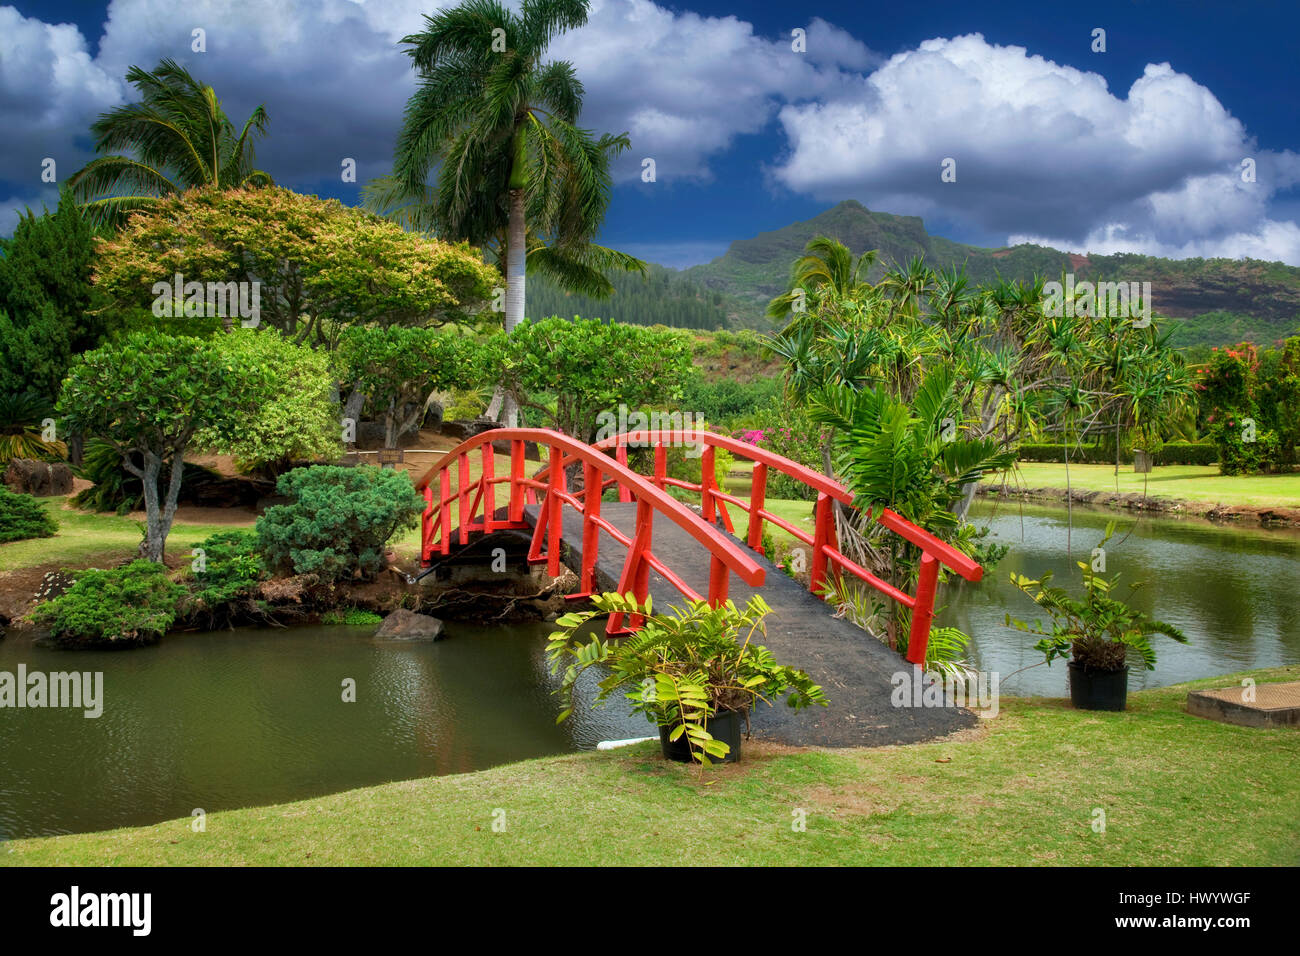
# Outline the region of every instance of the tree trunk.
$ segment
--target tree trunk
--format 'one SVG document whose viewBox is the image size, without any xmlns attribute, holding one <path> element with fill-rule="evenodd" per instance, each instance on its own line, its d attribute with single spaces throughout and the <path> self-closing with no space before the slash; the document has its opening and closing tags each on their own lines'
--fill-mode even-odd
<svg viewBox="0 0 1300 956">
<path fill-rule="evenodd" d="M 127 470 L 141 478 L 145 501 L 146 523 L 145 536 L 139 547 L 139 556 L 148 561 L 164 563 L 165 545 L 175 514 L 183 476 L 184 462 L 182 449 L 173 453 L 167 488 L 164 496 L 160 497 L 158 483 L 162 469 L 162 458 L 153 452 L 144 452 L 143 457 L 144 464 L 142 469 L 138 469 L 127 460 L 124 464 Z"/>
<path fill-rule="evenodd" d="M 509 212 L 506 267 L 505 330 L 508 336 L 525 317 L 526 233 L 525 197 L 523 188 L 512 188 L 509 193 Z M 503 412 L 503 423 L 508 427 L 518 427 L 518 409 L 512 397 L 498 388 L 501 398 L 500 406 Z M 492 404 L 498 405 L 496 395 Z"/>
</svg>

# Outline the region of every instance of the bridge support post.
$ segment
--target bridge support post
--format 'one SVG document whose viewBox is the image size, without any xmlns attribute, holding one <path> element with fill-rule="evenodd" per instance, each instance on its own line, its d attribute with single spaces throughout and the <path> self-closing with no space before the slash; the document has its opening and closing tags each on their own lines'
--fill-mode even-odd
<svg viewBox="0 0 1300 956">
<path fill-rule="evenodd" d="M 586 464 L 584 468 L 583 512 L 584 516 L 582 552 L 582 564 L 578 596 L 589 596 L 595 592 L 595 568 L 600 530 L 594 519 L 599 517 L 601 504 L 602 478 L 600 470 L 594 464 Z"/>
<path fill-rule="evenodd" d="M 933 607 L 937 586 L 939 562 L 933 555 L 926 553 L 921 560 L 918 584 L 910 629 L 907 658 L 910 663 L 924 665 L 928 642 L 929 633 L 933 617 Z"/>
<path fill-rule="evenodd" d="M 549 487 L 545 505 L 548 511 L 547 544 L 547 574 L 554 578 L 560 574 L 560 557 L 562 530 L 562 502 L 558 493 L 564 489 L 564 474 L 562 466 L 562 452 L 558 446 L 552 444 L 550 451 Z"/>
<path fill-rule="evenodd" d="M 832 499 L 822 491 L 818 496 L 815 509 L 815 525 L 812 560 L 810 572 L 810 591 L 817 593 L 824 587 L 827 567 L 827 547 L 834 547 L 834 535 Z"/>
<path fill-rule="evenodd" d="M 440 553 L 445 556 L 449 554 L 450 540 L 450 514 L 451 510 L 450 501 L 450 471 L 444 468 L 440 475 L 439 490 L 440 498 Z"/>
<path fill-rule="evenodd" d="M 494 451 L 491 443 L 487 442 L 481 446 L 482 450 L 482 469 L 481 480 L 483 506 L 484 510 L 483 519 L 483 529 L 485 534 L 489 534 L 494 530 L 495 510 L 495 486 L 493 482 L 495 476 Z"/>
<path fill-rule="evenodd" d="M 767 464 L 760 462 L 754 464 L 751 491 L 751 497 L 747 535 L 747 546 L 763 554 L 762 541 L 762 532 L 763 520 L 760 513 L 765 506 L 765 500 L 767 473 Z"/>
<path fill-rule="evenodd" d="M 468 513 L 469 509 L 468 503 L 470 494 L 469 465 L 467 454 L 461 454 L 457 461 L 458 467 L 458 512 L 460 544 L 463 546 L 468 544 L 469 523 L 473 516 Z"/>
<path fill-rule="evenodd" d="M 525 446 L 523 440 L 514 440 L 511 445 L 510 497 L 509 520 L 513 523 L 522 522 L 524 510 L 524 487 L 522 483 L 525 477 Z"/>
</svg>

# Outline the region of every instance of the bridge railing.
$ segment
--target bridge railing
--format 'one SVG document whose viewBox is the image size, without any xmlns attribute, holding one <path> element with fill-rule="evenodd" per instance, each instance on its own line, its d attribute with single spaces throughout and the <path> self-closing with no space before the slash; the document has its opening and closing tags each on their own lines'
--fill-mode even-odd
<svg viewBox="0 0 1300 956">
<path fill-rule="evenodd" d="M 710 572 L 707 601 L 714 606 L 727 600 L 731 572 L 754 588 L 764 583 L 765 571 L 742 547 L 653 482 L 627 467 L 626 456 L 612 458 L 569 436 L 547 428 L 492 429 L 463 441 L 437 461 L 414 485 L 426 502 L 421 524 L 421 560 L 427 566 L 435 553 L 448 556 L 454 531 L 463 546 L 471 533 L 530 528 L 524 514 L 525 505 L 540 505 L 528 555 L 530 563 L 546 563 L 549 575 L 559 576 L 564 505 L 582 513 L 582 556 L 578 591 L 569 597 L 587 597 L 596 590 L 595 571 L 601 530 L 628 548 L 617 589 L 622 593 L 630 591 L 640 600 L 647 598 L 650 572 L 655 571 L 691 600 L 705 600 L 654 552 L 653 535 L 656 514 L 679 526 L 710 553 Z M 638 503 L 633 534 L 627 535 L 599 513 L 604 488 L 617 484 L 620 500 Z M 549 464 L 534 476 L 526 475 L 526 441 L 547 449 Z M 583 490 L 572 493 L 567 486 L 566 468 L 577 463 L 584 469 Z M 495 442 L 510 442 L 509 473 L 498 474 Z M 505 519 L 497 518 L 496 489 L 502 483 L 509 487 Z M 612 633 L 622 629 L 622 615 L 612 616 L 607 629 Z M 480 475 L 472 480 L 471 456 L 477 453 L 480 461 Z M 452 490 L 453 468 L 458 481 Z"/>
<path fill-rule="evenodd" d="M 889 509 L 881 509 L 876 521 L 918 547 L 922 553 L 916 594 L 905 593 L 848 558 L 838 548 L 832 501 L 852 505 L 853 494 L 839 482 L 789 459 L 743 441 L 709 432 L 656 430 L 624 433 L 599 441 L 593 447 L 602 451 L 614 450 L 615 460 L 626 467 L 628 446 L 653 448 L 654 462 L 653 485 L 659 489 L 674 487 L 700 494 L 703 518 L 711 525 L 720 519 L 729 533 L 736 534 L 728 504 L 748 514 L 743 538 L 749 547 L 761 553 L 764 522 L 778 526 L 811 549 L 810 591 L 821 594 L 829 574 L 844 570 L 912 611 L 907 658 L 914 663 L 924 663 L 931 626 L 940 564 L 969 580 L 980 581 L 984 570 L 976 561 Z M 767 476 L 773 469 L 817 490 L 813 531 L 809 533 L 766 508 Z M 715 451 L 718 447 L 754 463 L 751 491 L 747 501 L 720 490 L 715 475 Z M 704 445 L 701 454 L 701 482 L 695 483 L 667 476 L 667 448 L 694 443 Z"/>
</svg>

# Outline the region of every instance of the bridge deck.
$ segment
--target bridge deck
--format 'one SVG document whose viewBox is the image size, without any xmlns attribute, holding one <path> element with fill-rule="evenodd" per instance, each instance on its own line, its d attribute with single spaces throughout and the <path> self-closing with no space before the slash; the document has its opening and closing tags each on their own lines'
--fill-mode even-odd
<svg viewBox="0 0 1300 956">
<path fill-rule="evenodd" d="M 968 711 L 951 708 L 892 707 L 893 675 L 911 668 L 902 657 L 848 621 L 834 618 L 825 603 L 761 556 L 754 555 L 766 571 L 766 581 L 758 590 L 772 608 L 764 642 L 780 662 L 806 670 L 826 691 L 830 706 L 793 711 L 780 702 L 771 707 L 761 705 L 751 718 L 754 736 L 789 744 L 838 747 L 910 743 L 939 737 L 973 725 L 978 719 Z M 700 594 L 707 594 L 710 555 L 684 531 L 661 517 L 655 522 L 653 553 Z M 596 567 L 599 587 L 612 590 L 616 586 L 627 549 L 602 530 Z M 564 509 L 565 564 L 581 567 L 582 516 L 569 507 Z M 629 536 L 635 525 L 635 504 L 602 502 L 601 515 Z M 651 572 L 649 589 L 656 607 L 665 608 L 685 600 L 678 590 L 659 575 Z M 732 576 L 729 595 L 741 607 L 755 591 Z M 524 509 L 529 524 L 537 520 L 537 507 Z"/>
</svg>

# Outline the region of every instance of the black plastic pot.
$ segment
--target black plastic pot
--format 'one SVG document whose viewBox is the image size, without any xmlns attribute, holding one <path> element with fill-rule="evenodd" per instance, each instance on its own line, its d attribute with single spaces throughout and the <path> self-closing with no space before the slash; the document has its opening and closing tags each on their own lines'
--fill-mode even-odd
<svg viewBox="0 0 1300 956">
<path fill-rule="evenodd" d="M 1087 668 L 1072 659 L 1068 665 L 1070 693 L 1072 705 L 1078 709 L 1108 711 L 1122 711 L 1126 709 L 1127 686 L 1129 670 L 1127 666 L 1119 670 L 1107 671 Z"/>
<path fill-rule="evenodd" d="M 745 722 L 743 714 L 733 711 L 723 711 L 710 718 L 707 724 L 707 730 L 714 738 L 728 744 L 730 748 L 723 762 L 734 762 L 740 760 L 742 736 Z M 660 732 L 662 752 L 665 759 L 688 763 L 693 761 L 687 737 L 684 732 L 676 741 L 669 741 L 670 727 L 661 727 Z M 716 758 L 710 757 L 711 762 L 718 762 Z"/>
</svg>

